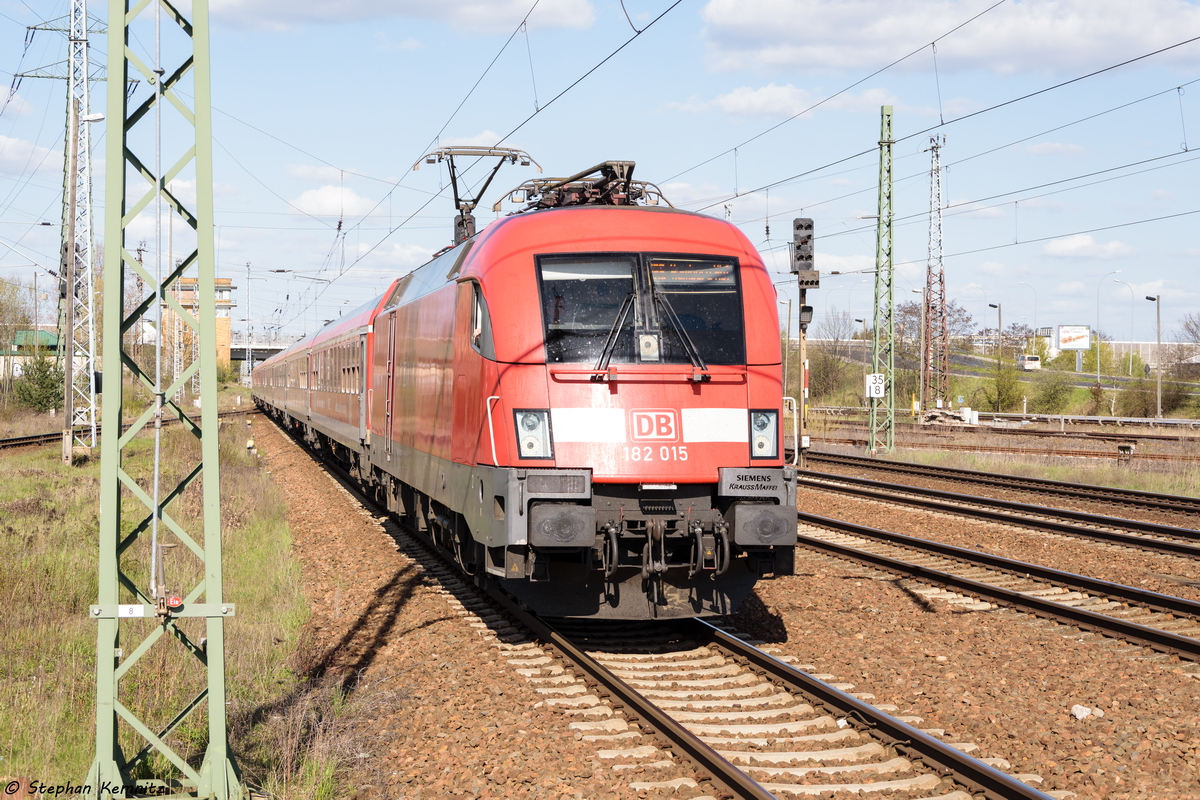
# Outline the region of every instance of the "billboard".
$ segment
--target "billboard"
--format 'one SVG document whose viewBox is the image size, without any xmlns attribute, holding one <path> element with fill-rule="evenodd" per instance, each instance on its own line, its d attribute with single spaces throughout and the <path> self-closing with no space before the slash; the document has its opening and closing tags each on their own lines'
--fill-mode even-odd
<svg viewBox="0 0 1200 800">
<path fill-rule="evenodd" d="M 1089 350 L 1091 335 L 1089 326 L 1059 325 L 1058 330 L 1058 349 L 1063 350 Z"/>
</svg>

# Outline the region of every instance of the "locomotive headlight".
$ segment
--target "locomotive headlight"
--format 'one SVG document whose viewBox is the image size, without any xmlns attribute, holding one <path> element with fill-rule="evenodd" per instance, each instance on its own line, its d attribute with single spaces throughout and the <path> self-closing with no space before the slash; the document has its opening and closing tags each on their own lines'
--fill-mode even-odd
<svg viewBox="0 0 1200 800">
<path fill-rule="evenodd" d="M 774 410 L 751 410 L 750 415 L 751 437 L 751 457 L 757 459 L 773 459 L 778 457 L 778 412 Z"/>
<path fill-rule="evenodd" d="M 548 459 L 553 457 L 552 443 L 548 410 L 514 410 L 515 426 L 518 444 L 519 457 L 525 459 Z"/>
</svg>

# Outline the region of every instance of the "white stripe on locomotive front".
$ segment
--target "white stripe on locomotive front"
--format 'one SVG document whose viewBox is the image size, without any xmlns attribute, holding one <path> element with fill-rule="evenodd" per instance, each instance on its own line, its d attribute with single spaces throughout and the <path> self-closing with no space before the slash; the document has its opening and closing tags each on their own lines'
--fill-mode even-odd
<svg viewBox="0 0 1200 800">
<path fill-rule="evenodd" d="M 627 428 L 627 410 L 619 408 L 551 408 L 553 438 L 556 443 L 627 443 L 631 441 Z M 681 410 L 682 443 L 749 443 L 748 413 L 746 408 L 693 408 Z"/>
</svg>

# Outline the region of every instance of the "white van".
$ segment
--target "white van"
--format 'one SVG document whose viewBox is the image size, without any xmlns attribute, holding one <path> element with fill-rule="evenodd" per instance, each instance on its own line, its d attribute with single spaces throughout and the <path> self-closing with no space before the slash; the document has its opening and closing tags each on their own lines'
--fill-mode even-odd
<svg viewBox="0 0 1200 800">
<path fill-rule="evenodd" d="M 1031 354 L 1023 354 L 1018 356 L 1018 366 L 1021 371 L 1027 372 L 1041 369 L 1040 356 Z"/>
</svg>

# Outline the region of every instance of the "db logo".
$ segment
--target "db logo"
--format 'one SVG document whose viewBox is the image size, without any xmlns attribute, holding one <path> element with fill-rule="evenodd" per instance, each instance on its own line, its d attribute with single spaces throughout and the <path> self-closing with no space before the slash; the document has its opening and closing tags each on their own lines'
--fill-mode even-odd
<svg viewBox="0 0 1200 800">
<path fill-rule="evenodd" d="M 652 440 L 657 441 L 675 441 L 677 437 L 677 418 L 675 410 L 666 409 L 662 410 L 637 410 L 631 412 L 632 424 L 632 438 L 636 441 Z"/>
</svg>

